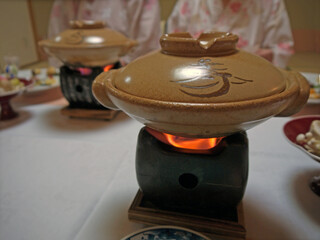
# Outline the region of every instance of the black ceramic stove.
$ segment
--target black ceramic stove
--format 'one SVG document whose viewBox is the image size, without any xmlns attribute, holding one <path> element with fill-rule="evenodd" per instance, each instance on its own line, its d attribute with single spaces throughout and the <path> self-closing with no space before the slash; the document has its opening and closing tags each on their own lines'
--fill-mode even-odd
<svg viewBox="0 0 320 240">
<path fill-rule="evenodd" d="M 186 149 L 165 143 L 155 135 L 153 131 L 145 127 L 140 130 L 138 138 L 136 154 L 136 175 L 140 189 L 129 211 L 129 219 L 148 224 L 172 224 L 193 228 L 204 233 L 209 233 L 215 235 L 226 235 L 241 239 L 245 236 L 244 224 L 242 220 L 242 209 L 239 213 L 239 207 L 245 191 L 248 177 L 248 140 L 245 132 L 241 132 L 225 137 L 214 148 L 202 150 Z"/>
<path fill-rule="evenodd" d="M 69 108 L 86 109 L 105 109 L 95 98 L 92 93 L 92 82 L 98 75 L 104 71 L 107 71 L 111 69 L 116 69 L 121 67 L 121 65 L 118 61 L 117 63 L 101 67 L 102 66 L 95 67 L 77 66 L 73 66 L 63 65 L 60 69 L 60 81 L 62 93 L 69 103 Z"/>
</svg>

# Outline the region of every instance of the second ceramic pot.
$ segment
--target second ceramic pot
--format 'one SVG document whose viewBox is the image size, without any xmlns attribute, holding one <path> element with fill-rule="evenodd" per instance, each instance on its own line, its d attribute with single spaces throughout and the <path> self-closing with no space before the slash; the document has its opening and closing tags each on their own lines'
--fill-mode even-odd
<svg viewBox="0 0 320 240">
<path fill-rule="evenodd" d="M 70 28 L 62 32 L 54 38 L 40 41 L 39 44 L 47 54 L 57 58 L 65 64 L 69 65 L 90 67 L 103 66 L 117 62 L 120 57 L 128 53 L 132 48 L 138 44 L 136 40 L 129 39 L 122 34 L 109 28 L 105 28 L 104 22 L 94 21 L 70 21 Z"/>
</svg>

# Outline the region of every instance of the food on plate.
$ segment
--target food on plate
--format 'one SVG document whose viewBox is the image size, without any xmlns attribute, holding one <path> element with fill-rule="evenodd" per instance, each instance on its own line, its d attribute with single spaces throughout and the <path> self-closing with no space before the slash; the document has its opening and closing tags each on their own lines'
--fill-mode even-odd
<svg viewBox="0 0 320 240">
<path fill-rule="evenodd" d="M 315 99 L 320 99 L 320 73 L 316 81 L 316 83 L 310 83 L 310 96 L 308 97 Z"/>
<path fill-rule="evenodd" d="M 41 75 L 41 69 L 33 69 L 32 72 L 32 77 L 34 81 L 37 86 L 50 86 L 55 85 L 57 81 L 57 80 L 52 76 L 57 74 L 56 68 L 51 66 L 46 69 L 45 75 L 44 77 L 42 73 Z"/>
<path fill-rule="evenodd" d="M 54 77 L 50 76 L 46 77 L 48 78 L 42 79 L 36 78 L 35 81 L 36 85 L 41 86 L 51 86 L 55 84 L 56 84 L 56 79 Z"/>
<path fill-rule="evenodd" d="M 47 68 L 47 74 L 48 76 L 57 74 L 56 68 L 52 66 L 51 66 Z"/>
<path fill-rule="evenodd" d="M 50 76 L 46 79 L 45 79 L 44 83 L 47 85 L 53 85 L 57 82 L 56 81 L 54 77 L 50 77 Z"/>
<path fill-rule="evenodd" d="M 311 85 L 310 92 L 310 96 L 308 97 L 315 99 L 320 99 L 320 85 L 318 86 L 317 86 L 319 90 L 317 91 L 316 92 L 316 87 L 315 87 Z"/>
<path fill-rule="evenodd" d="M 0 93 L 3 93 L 12 91 L 20 89 L 24 87 L 23 81 L 22 83 L 18 78 L 7 79 L 5 78 L 1 78 L 0 83 Z"/>
<path fill-rule="evenodd" d="M 297 143 L 301 144 L 307 151 L 316 155 L 320 156 L 320 120 L 313 120 L 310 126 L 310 130 L 306 133 L 301 133 L 297 135 L 296 139 Z"/>
<path fill-rule="evenodd" d="M 37 68 L 32 70 L 32 74 L 33 76 L 37 75 L 41 73 L 41 69 Z"/>
</svg>

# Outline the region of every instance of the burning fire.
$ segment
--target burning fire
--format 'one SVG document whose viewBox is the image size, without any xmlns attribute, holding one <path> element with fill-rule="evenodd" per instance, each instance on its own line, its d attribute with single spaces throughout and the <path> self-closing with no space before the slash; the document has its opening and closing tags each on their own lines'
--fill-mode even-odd
<svg viewBox="0 0 320 240">
<path fill-rule="evenodd" d="M 208 150 L 213 148 L 218 145 L 218 144 L 222 139 L 224 137 L 214 138 L 189 138 L 178 136 L 173 135 L 161 132 L 148 128 L 145 129 L 149 132 L 149 133 L 160 141 L 169 145 L 171 145 L 178 148 L 194 150 Z"/>
<path fill-rule="evenodd" d="M 92 69 L 90 68 L 83 67 L 80 67 L 76 69 L 80 72 L 81 75 L 86 76 L 90 75 L 92 73 Z M 111 65 L 108 65 L 104 67 L 103 66 L 103 71 L 106 72 L 108 71 L 114 67 L 114 64 L 109 64 Z"/>
<path fill-rule="evenodd" d="M 92 69 L 83 67 L 80 67 L 76 69 L 81 73 L 79 74 L 86 76 L 91 74 L 92 73 Z"/>
<path fill-rule="evenodd" d="M 113 68 L 115 66 L 112 64 L 110 65 L 108 65 L 104 67 L 104 72 L 106 72 Z"/>
</svg>

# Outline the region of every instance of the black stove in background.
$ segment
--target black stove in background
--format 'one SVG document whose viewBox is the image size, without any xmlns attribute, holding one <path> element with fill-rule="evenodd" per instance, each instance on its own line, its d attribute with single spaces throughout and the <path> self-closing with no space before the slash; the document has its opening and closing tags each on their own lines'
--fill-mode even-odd
<svg viewBox="0 0 320 240">
<path fill-rule="evenodd" d="M 113 69 L 117 69 L 121 67 L 120 61 L 116 63 L 111 65 L 105 66 L 92 67 L 80 66 L 69 66 L 65 65 L 60 68 L 60 82 L 62 93 L 69 103 L 69 108 L 92 109 L 107 109 L 97 101 L 93 95 L 92 90 L 92 83 L 97 76 L 104 71 L 106 67 L 110 68 L 107 70 Z"/>
</svg>

